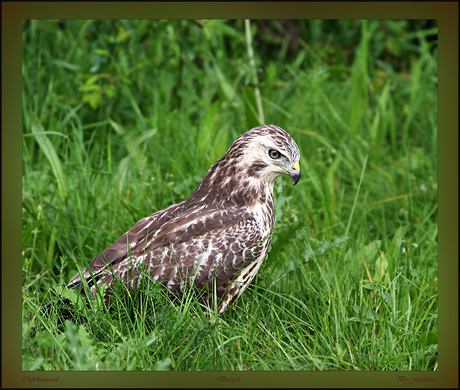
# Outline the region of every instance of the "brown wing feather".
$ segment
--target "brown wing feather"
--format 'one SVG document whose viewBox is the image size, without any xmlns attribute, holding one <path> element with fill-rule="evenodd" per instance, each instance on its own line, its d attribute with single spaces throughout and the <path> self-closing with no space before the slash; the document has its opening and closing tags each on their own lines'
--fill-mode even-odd
<svg viewBox="0 0 460 390">
<path fill-rule="evenodd" d="M 180 204 L 168 208 L 140 221 L 113 244 L 96 257 L 82 274 L 89 286 L 93 285 L 93 277 L 99 286 L 104 283 L 112 285 L 114 276 L 121 279 L 132 289 L 137 285 L 141 265 L 148 268 L 153 278 L 163 282 L 169 282 L 168 286 L 174 293 L 183 288 L 182 282 L 193 277 L 195 288 L 203 289 L 210 285 L 209 279 L 216 280 L 217 287 L 221 288 L 252 257 L 251 250 L 257 246 L 263 237 L 253 233 L 257 226 L 253 218 L 245 211 L 240 209 L 220 210 L 203 208 L 181 213 Z M 77 274 L 67 286 L 76 289 L 83 289 L 81 275 Z M 198 265 L 205 257 L 208 271 L 197 273 Z M 131 249 L 127 248 L 131 242 Z"/>
<path fill-rule="evenodd" d="M 131 290 L 137 286 L 141 274 L 140 267 L 147 267 L 151 277 L 155 280 L 165 283 L 172 293 L 181 293 L 190 286 L 205 293 L 204 300 L 207 301 L 214 290 L 223 303 L 219 311 L 222 312 L 230 301 L 226 296 L 230 293 L 234 300 L 247 286 L 255 274 L 241 280 L 241 284 L 233 285 L 232 281 L 243 271 L 260 264 L 264 257 L 269 244 L 269 240 L 264 240 L 257 223 L 252 217 L 244 213 L 242 219 L 238 216 L 232 217 L 229 212 L 214 212 L 206 218 L 207 222 L 195 229 L 181 229 L 182 234 L 178 235 L 174 241 L 162 246 L 157 246 L 153 249 L 146 250 L 140 257 L 132 256 L 115 265 L 110 273 L 105 273 L 100 283 L 111 283 L 114 276 L 121 279 Z M 207 225 L 215 227 L 207 229 Z"/>
<path fill-rule="evenodd" d="M 137 243 L 137 247 L 147 234 L 146 226 L 150 224 L 148 231 L 158 230 L 168 219 L 174 217 L 180 210 L 184 202 L 168 207 L 155 213 L 150 216 L 139 221 L 116 241 L 101 253 L 90 263 L 88 267 L 92 271 L 93 275 L 97 277 L 98 273 L 105 269 L 114 265 L 125 259 L 128 255 L 128 243 Z M 81 279 L 80 274 L 76 274 L 69 282 L 66 287 L 78 289 L 81 283 Z M 83 271 L 85 280 L 90 283 L 91 277 L 87 269 Z"/>
</svg>

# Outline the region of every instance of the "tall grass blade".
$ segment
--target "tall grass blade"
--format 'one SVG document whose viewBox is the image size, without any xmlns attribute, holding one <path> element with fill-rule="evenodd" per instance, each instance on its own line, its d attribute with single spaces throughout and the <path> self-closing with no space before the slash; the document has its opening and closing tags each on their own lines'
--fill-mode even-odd
<svg viewBox="0 0 460 390">
<path fill-rule="evenodd" d="M 365 159 L 364 160 L 361 174 L 358 186 L 356 190 L 356 193 L 353 205 L 350 214 L 346 230 L 344 235 L 347 236 L 350 228 L 353 217 L 354 211 L 356 207 L 357 202 L 361 187 L 362 182 L 364 177 L 364 173 L 366 168 L 368 156 L 366 155 Z"/>
<path fill-rule="evenodd" d="M 265 124 L 265 120 L 259 84 L 255 60 L 254 53 L 252 46 L 252 41 L 250 21 L 251 20 L 245 19 L 245 23 L 246 41 L 249 60 L 254 86 L 254 91 L 257 108 L 259 123 L 261 124 Z"/>
<path fill-rule="evenodd" d="M 41 124 L 37 123 L 31 124 L 31 129 L 34 135 L 35 139 L 39 145 L 42 151 L 50 163 L 53 174 L 56 179 L 58 186 L 58 191 L 60 196 L 62 200 L 66 200 L 68 191 L 66 180 L 62 166 L 52 142 L 47 137 Z"/>
</svg>

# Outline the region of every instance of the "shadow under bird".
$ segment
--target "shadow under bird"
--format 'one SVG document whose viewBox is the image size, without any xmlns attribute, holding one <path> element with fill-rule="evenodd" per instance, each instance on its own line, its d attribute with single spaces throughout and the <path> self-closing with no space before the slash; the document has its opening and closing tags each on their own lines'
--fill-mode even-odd
<svg viewBox="0 0 460 390">
<path fill-rule="evenodd" d="M 77 291 L 87 298 L 98 291 L 103 294 L 106 306 L 110 306 L 115 282 L 120 280 L 129 291 L 135 291 L 146 276 L 162 284 L 174 295 L 179 295 L 191 288 L 200 294 L 200 301 L 210 309 L 213 302 L 217 302 L 216 312 L 220 315 L 243 293 L 255 276 L 265 258 L 271 241 L 274 219 L 273 189 L 275 178 L 286 173 L 296 185 L 300 178 L 299 149 L 292 137 L 283 129 L 274 125 L 263 125 L 246 132 L 237 138 L 223 156 L 208 171 L 189 199 L 156 212 L 140 221 L 94 259 L 88 266 L 70 280 L 66 287 Z M 70 305 L 69 299 L 60 297 L 59 302 Z M 43 307 L 48 309 L 58 298 Z"/>
</svg>

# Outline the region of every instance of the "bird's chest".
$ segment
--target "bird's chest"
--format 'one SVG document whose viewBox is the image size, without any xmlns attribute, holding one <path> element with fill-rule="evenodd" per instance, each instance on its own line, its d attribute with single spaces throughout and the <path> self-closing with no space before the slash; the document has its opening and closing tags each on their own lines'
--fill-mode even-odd
<svg viewBox="0 0 460 390">
<path fill-rule="evenodd" d="M 236 280 L 237 282 L 241 283 L 242 289 L 241 293 L 253 279 L 260 267 L 268 251 L 271 241 L 271 234 L 273 227 L 274 216 L 273 211 L 273 204 L 270 202 L 257 202 L 259 203 L 252 208 L 252 214 L 255 220 L 258 225 L 262 240 L 258 245 L 256 250 L 253 252 L 256 257 L 253 261 L 241 270 Z"/>
<path fill-rule="evenodd" d="M 266 202 L 258 201 L 252 206 L 250 210 L 255 220 L 259 227 L 260 231 L 264 237 L 271 233 L 273 228 L 274 216 L 273 203 L 270 198 L 269 201 L 264 201 Z"/>
</svg>

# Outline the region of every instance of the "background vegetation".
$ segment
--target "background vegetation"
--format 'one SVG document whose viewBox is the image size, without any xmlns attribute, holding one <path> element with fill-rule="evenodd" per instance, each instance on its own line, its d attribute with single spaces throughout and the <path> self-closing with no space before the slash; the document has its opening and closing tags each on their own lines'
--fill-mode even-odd
<svg viewBox="0 0 460 390">
<path fill-rule="evenodd" d="M 243 20 L 27 21 L 23 27 L 23 370 L 437 370 L 437 29 L 435 21 L 334 21 L 330 20 L 250 21 L 250 44 Z M 241 133 L 259 124 L 262 115 L 265 123 L 279 124 L 295 138 L 301 150 L 302 181 L 293 189 L 286 179 L 278 179 L 276 187 L 277 229 L 269 255 L 251 286 L 217 322 L 208 322 L 190 296 L 173 305 L 155 285 L 131 304 L 120 302 L 114 312 L 108 314 L 95 300 L 89 308 L 77 305 L 74 321 L 64 321 L 56 312 L 26 320 L 78 271 L 142 217 L 188 197 L 209 168 Z M 254 63 L 248 52 L 248 44 L 254 49 Z"/>
</svg>

